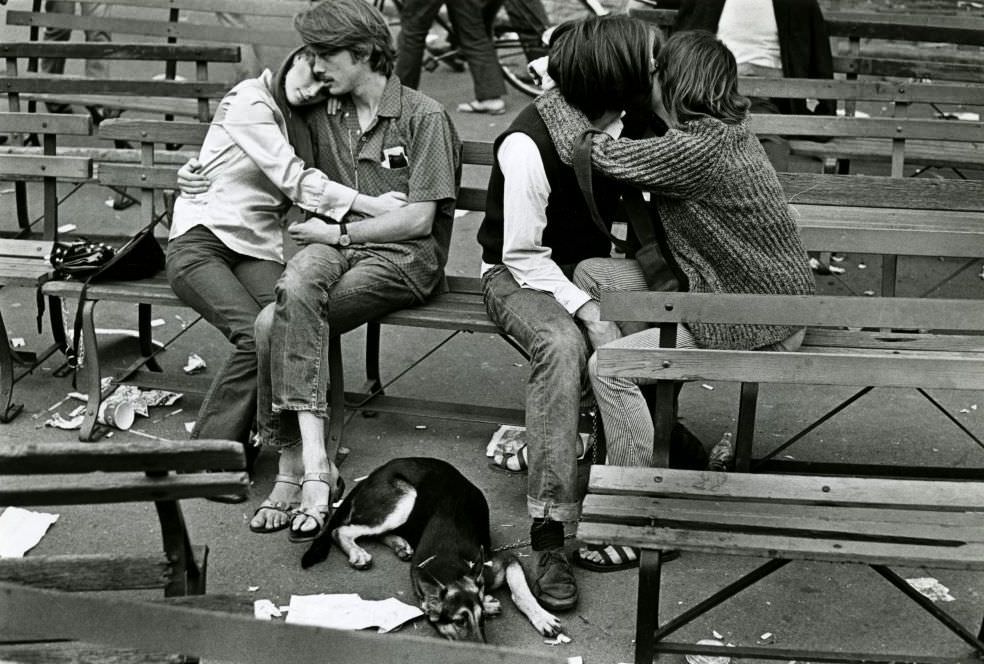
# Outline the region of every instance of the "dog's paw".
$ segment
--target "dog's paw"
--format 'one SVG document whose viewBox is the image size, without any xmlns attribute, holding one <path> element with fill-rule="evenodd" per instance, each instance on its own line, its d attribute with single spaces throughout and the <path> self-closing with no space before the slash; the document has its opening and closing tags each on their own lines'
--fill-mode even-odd
<svg viewBox="0 0 984 664">
<path fill-rule="evenodd" d="M 372 556 L 366 551 L 362 549 L 353 549 L 349 554 L 349 563 L 352 568 L 359 570 L 369 570 L 372 566 Z"/>
<path fill-rule="evenodd" d="M 390 534 L 385 537 L 385 542 L 401 560 L 406 561 L 411 560 L 414 551 L 412 546 L 402 537 Z"/>
<path fill-rule="evenodd" d="M 500 601 L 490 595 L 485 595 L 483 599 L 483 613 L 487 616 L 497 616 L 501 614 L 502 608 Z"/>
<path fill-rule="evenodd" d="M 534 628 L 544 637 L 555 637 L 562 632 L 562 623 L 557 617 L 545 610 L 541 610 L 529 616 L 530 621 Z"/>
</svg>

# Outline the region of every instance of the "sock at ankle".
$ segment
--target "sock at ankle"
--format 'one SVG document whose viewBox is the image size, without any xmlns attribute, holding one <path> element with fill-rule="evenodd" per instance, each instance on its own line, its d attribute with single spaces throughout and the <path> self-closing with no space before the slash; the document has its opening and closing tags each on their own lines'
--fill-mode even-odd
<svg viewBox="0 0 984 664">
<path fill-rule="evenodd" d="M 547 519 L 539 518 L 534 518 L 530 530 L 531 542 L 531 546 L 534 551 L 541 551 L 563 547 L 564 533 L 563 523 Z"/>
</svg>

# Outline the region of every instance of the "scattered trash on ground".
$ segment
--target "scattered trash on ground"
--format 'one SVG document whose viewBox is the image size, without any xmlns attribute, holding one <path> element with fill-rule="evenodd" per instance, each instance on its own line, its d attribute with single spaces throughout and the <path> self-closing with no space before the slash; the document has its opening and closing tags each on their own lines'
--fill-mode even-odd
<svg viewBox="0 0 984 664">
<path fill-rule="evenodd" d="M 687 654 L 684 659 L 690 664 L 730 664 L 732 658 L 724 656 L 701 655 L 695 654 Z M 723 646 L 725 645 L 720 639 L 701 639 L 696 643 L 699 645 Z"/>
<path fill-rule="evenodd" d="M 555 638 L 551 639 L 545 639 L 544 643 L 548 645 L 555 645 L 568 644 L 573 640 L 570 637 L 563 633 L 559 633 Z"/>
<path fill-rule="evenodd" d="M 188 357 L 187 361 L 183 368 L 183 370 L 186 374 L 191 375 L 197 374 L 203 372 L 207 367 L 205 360 L 201 356 L 196 353 L 191 353 Z"/>
<path fill-rule="evenodd" d="M 421 609 L 394 598 L 376 601 L 363 600 L 358 594 L 317 594 L 315 595 L 292 595 L 290 601 L 286 622 L 292 624 L 312 625 L 337 629 L 358 630 L 377 626 L 379 633 L 389 632 L 409 621 L 424 615 Z"/>
<path fill-rule="evenodd" d="M 935 602 L 946 602 L 955 601 L 956 598 L 949 594 L 949 588 L 943 585 L 936 579 L 932 577 L 919 577 L 906 579 L 907 583 L 921 594 Z"/>
<path fill-rule="evenodd" d="M 43 538 L 47 531 L 59 518 L 58 514 L 38 512 L 17 507 L 7 507 L 0 516 L 0 558 L 21 558 Z"/>
</svg>

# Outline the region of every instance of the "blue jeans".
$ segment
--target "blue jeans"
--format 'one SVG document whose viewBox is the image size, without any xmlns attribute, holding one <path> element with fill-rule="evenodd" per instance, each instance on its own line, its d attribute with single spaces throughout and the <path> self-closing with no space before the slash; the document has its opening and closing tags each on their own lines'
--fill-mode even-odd
<svg viewBox="0 0 984 664">
<path fill-rule="evenodd" d="M 328 361 L 328 334 L 340 334 L 386 314 L 418 303 L 418 299 L 404 281 L 402 276 L 390 263 L 364 250 L 313 244 L 305 247 L 291 258 L 275 288 L 275 304 L 268 306 L 257 319 L 255 328 L 259 365 L 259 383 L 257 420 L 261 443 L 277 447 L 291 446 L 299 441 L 296 417 L 290 414 L 297 411 L 312 412 L 321 417 L 327 417 Z"/>
<path fill-rule="evenodd" d="M 275 285 L 283 269 L 281 263 L 244 256 L 229 249 L 205 226 L 196 226 L 181 236 L 169 241 L 167 249 L 166 273 L 173 290 L 181 299 L 221 332 L 235 347 L 213 380 L 203 402 L 191 437 L 236 440 L 243 443 L 248 442 L 256 411 L 257 387 L 257 365 L 254 322 L 261 309 L 273 301 Z"/>
<path fill-rule="evenodd" d="M 525 416 L 528 469 L 527 505 L 530 516 L 558 521 L 574 521 L 579 517 L 580 499 L 577 483 L 578 426 L 582 387 L 585 382 L 589 345 L 582 330 L 571 315 L 548 293 L 520 287 L 506 267 L 499 265 L 486 272 L 482 281 L 485 304 L 491 319 L 503 330 L 514 338 L 530 355 L 531 371 L 527 384 Z"/>
</svg>

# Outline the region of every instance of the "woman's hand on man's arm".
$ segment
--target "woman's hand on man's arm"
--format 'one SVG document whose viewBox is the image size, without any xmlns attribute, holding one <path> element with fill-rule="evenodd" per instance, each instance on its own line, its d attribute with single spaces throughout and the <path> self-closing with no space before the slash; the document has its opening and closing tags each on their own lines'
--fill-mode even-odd
<svg viewBox="0 0 984 664">
<path fill-rule="evenodd" d="M 197 158 L 193 157 L 178 170 L 177 177 L 177 182 L 179 190 L 182 195 L 190 196 L 207 192 L 211 184 L 210 180 L 200 172 L 203 167 Z"/>
<path fill-rule="evenodd" d="M 372 196 L 364 194 L 358 194 L 353 202 L 352 209 L 357 212 L 373 217 L 382 215 L 388 212 L 404 207 L 408 204 L 408 196 L 402 192 L 392 191 L 376 196 Z"/>
</svg>

